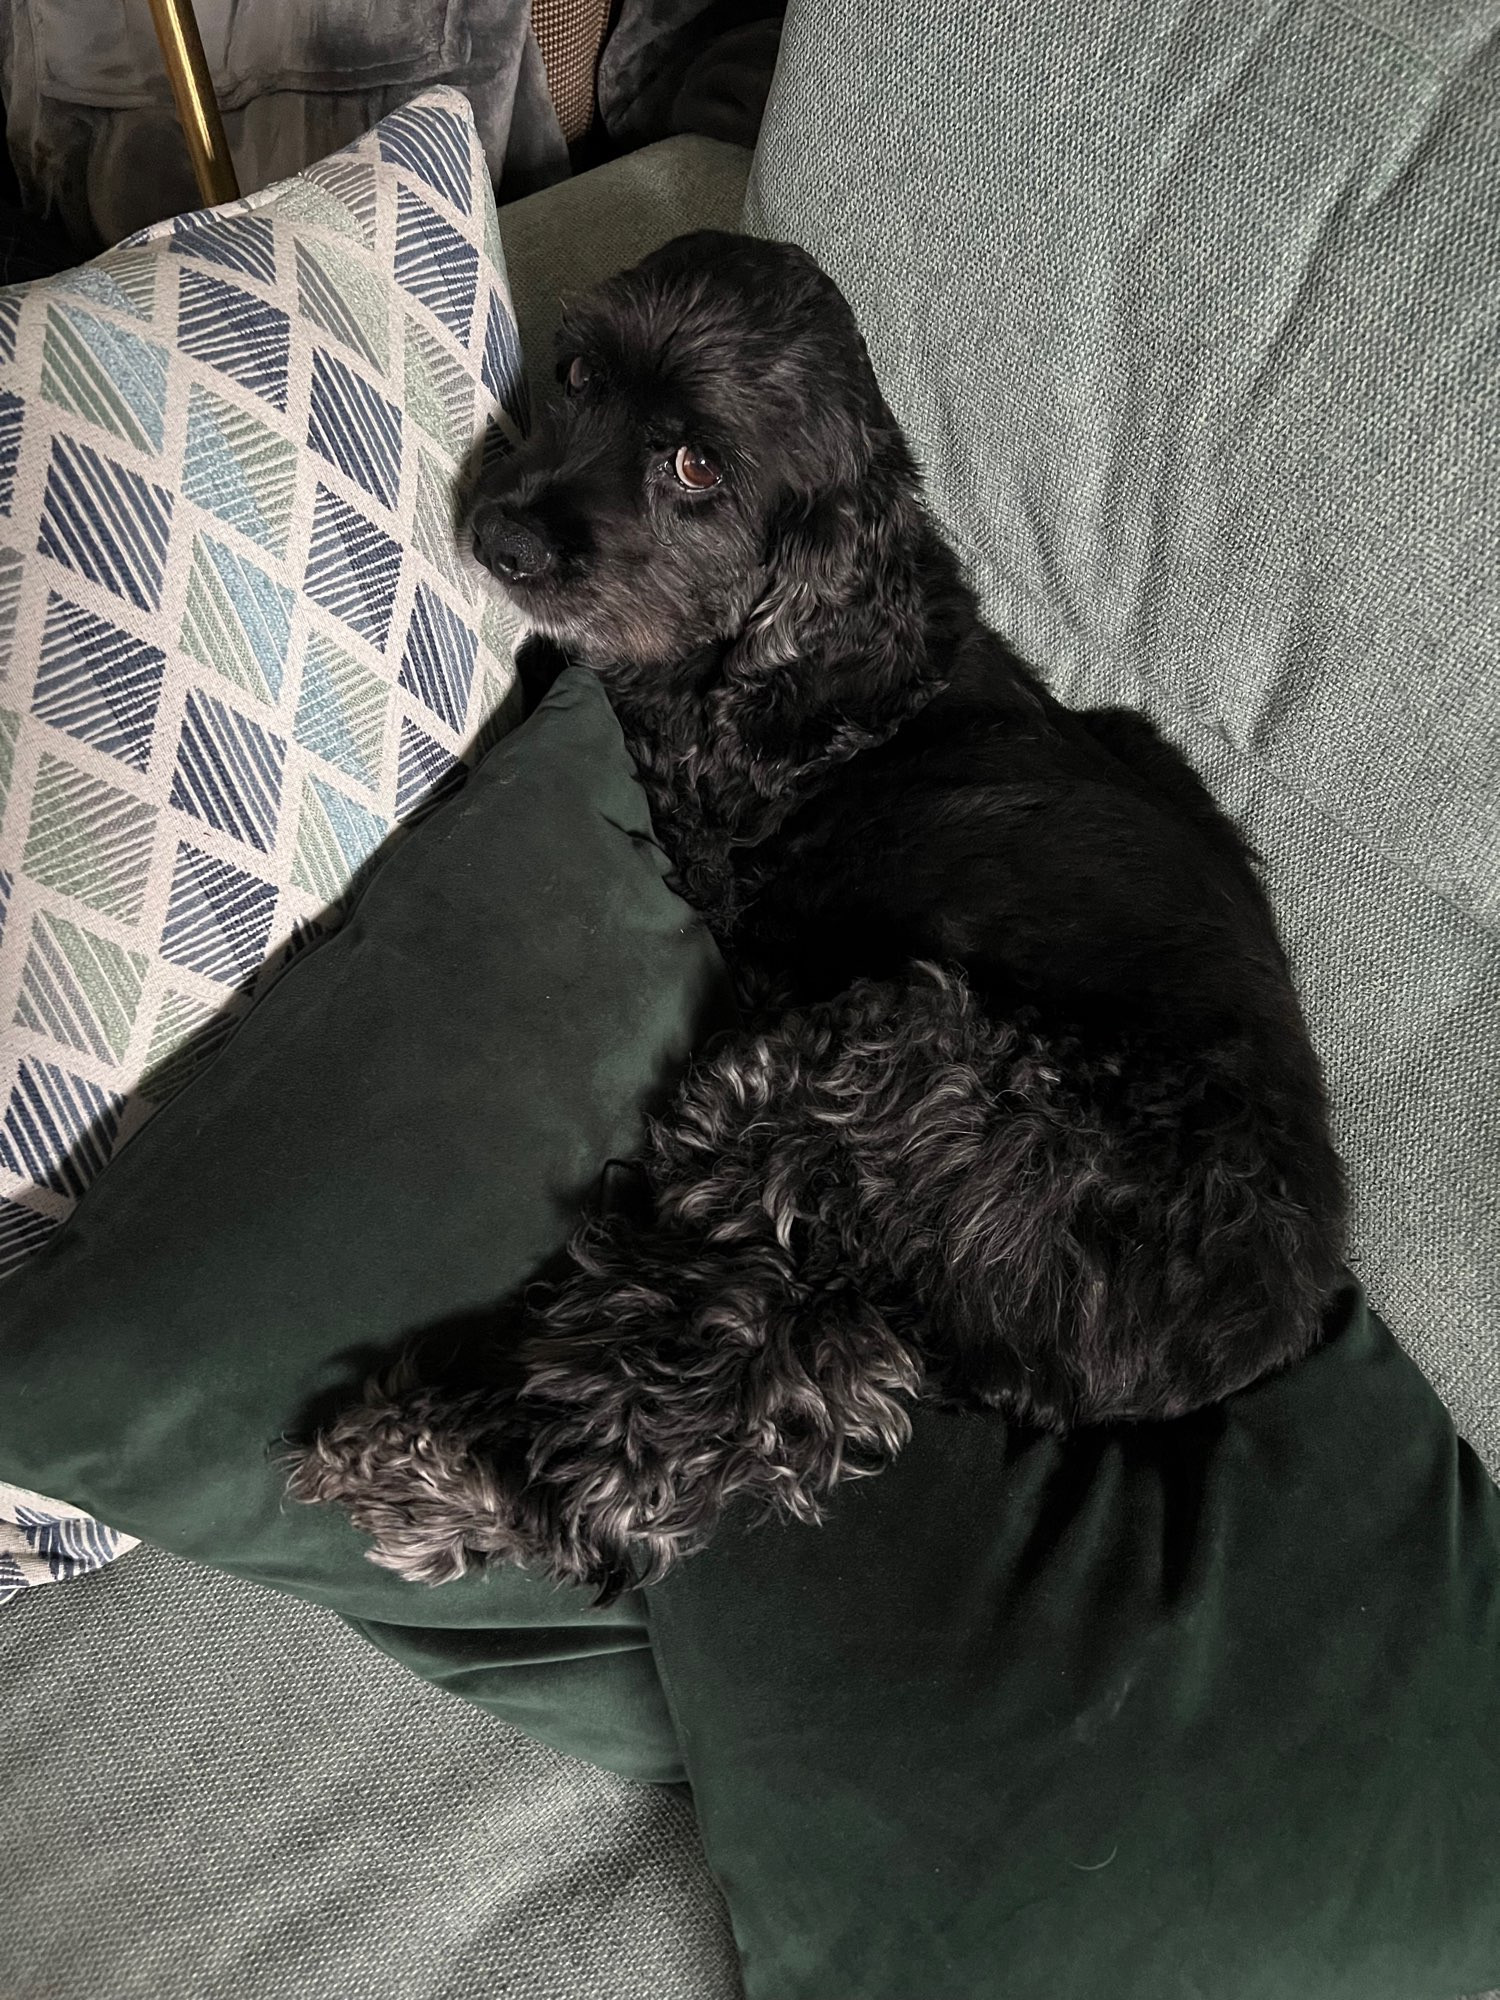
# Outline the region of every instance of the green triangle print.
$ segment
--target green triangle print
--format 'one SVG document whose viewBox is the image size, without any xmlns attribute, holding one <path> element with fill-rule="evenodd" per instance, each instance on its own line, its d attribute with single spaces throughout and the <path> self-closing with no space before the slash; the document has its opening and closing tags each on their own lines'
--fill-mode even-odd
<svg viewBox="0 0 1500 2000">
<path fill-rule="evenodd" d="M 292 882 L 327 903 L 334 903 L 345 893 L 354 875 L 385 838 L 391 822 L 351 800 L 320 779 L 309 776 L 304 785 Z"/>
<path fill-rule="evenodd" d="M 412 531 L 415 545 L 449 585 L 471 603 L 474 595 L 474 577 L 461 560 L 457 541 L 460 502 L 453 476 L 443 474 L 427 453 L 419 453 L 417 487 Z"/>
<path fill-rule="evenodd" d="M 469 446 L 473 429 L 475 385 L 463 368 L 422 328 L 409 319 L 405 323 L 405 402 L 411 417 L 456 461 Z"/>
<path fill-rule="evenodd" d="M 296 249 L 299 299 L 304 316 L 351 349 L 383 376 L 388 371 L 390 338 L 388 312 L 382 291 L 364 265 L 346 252 L 329 245 L 314 246 L 298 242 Z"/>
<path fill-rule="evenodd" d="M 486 668 L 482 682 L 481 724 L 475 740 L 477 753 L 482 755 L 513 727 L 519 719 L 518 706 L 515 699 L 518 693 L 518 684 L 513 677 L 506 683 Z"/>
<path fill-rule="evenodd" d="M 47 753 L 42 754 L 35 785 L 23 867 L 33 880 L 129 924 L 140 918 L 154 846 L 157 811 Z"/>
<path fill-rule="evenodd" d="M 6 806 L 13 769 L 14 753 L 19 732 L 20 716 L 12 711 L 0 710 L 0 829 L 3 829 Z"/>
<path fill-rule="evenodd" d="M 374 248 L 376 231 L 377 193 L 375 174 L 369 165 L 345 152 L 323 161 L 309 170 L 302 178 L 325 189 L 339 202 L 356 230 L 360 242 L 367 248 Z"/>
<path fill-rule="evenodd" d="M 290 441 L 279 437 L 249 413 L 193 383 L 190 393 L 182 488 L 185 497 L 278 557 L 284 555 L 296 484 L 298 450 Z"/>
<path fill-rule="evenodd" d="M 270 705 L 278 700 L 284 679 L 294 595 L 232 549 L 202 534 L 195 541 L 180 640 L 183 651 Z"/>
<path fill-rule="evenodd" d="M 146 955 L 129 951 L 45 910 L 37 918 L 23 972 L 15 1019 L 19 1024 L 106 1062 L 121 1063 L 126 1056 L 148 965 Z"/>
<path fill-rule="evenodd" d="M 13 639 L 24 571 L 24 559 L 19 552 L 9 548 L 0 547 L 0 685 L 9 678 L 12 658 Z"/>
<path fill-rule="evenodd" d="M 387 684 L 323 636 L 315 633 L 308 640 L 294 734 L 300 746 L 372 790 L 378 785 L 390 692 Z"/>
<path fill-rule="evenodd" d="M 483 217 L 483 242 L 484 254 L 494 273 L 502 282 L 506 284 L 506 266 L 500 236 L 497 214 L 494 199 L 490 198 L 482 201 Z"/>
<path fill-rule="evenodd" d="M 124 251 L 109 254 L 48 280 L 50 288 L 61 290 L 147 323 L 153 321 L 160 260 L 155 253 Z"/>
<path fill-rule="evenodd" d="M 182 1089 L 215 1053 L 238 1025 L 241 1009 L 233 1007 L 213 1007 L 171 988 L 164 995 L 151 1038 L 147 1068 L 138 1086 L 141 1095 L 159 1106 Z"/>
<path fill-rule="evenodd" d="M 161 451 L 167 376 L 167 352 L 156 344 L 75 307 L 53 304 L 49 309 L 42 353 L 41 389 L 45 399 L 104 428 L 143 451 Z"/>
<path fill-rule="evenodd" d="M 308 224 L 340 236 L 347 241 L 364 245 L 366 238 L 360 222 L 354 213 L 309 174 L 305 173 L 284 184 L 277 198 L 278 214 L 285 223 Z"/>
</svg>

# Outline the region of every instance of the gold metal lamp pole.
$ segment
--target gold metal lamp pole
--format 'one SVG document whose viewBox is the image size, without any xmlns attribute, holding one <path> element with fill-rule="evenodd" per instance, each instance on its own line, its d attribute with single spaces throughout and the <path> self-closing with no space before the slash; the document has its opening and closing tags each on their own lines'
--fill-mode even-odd
<svg viewBox="0 0 1500 2000">
<path fill-rule="evenodd" d="M 199 191 L 208 206 L 236 199 L 239 189 L 191 0 L 150 0 L 153 20 Z"/>
</svg>

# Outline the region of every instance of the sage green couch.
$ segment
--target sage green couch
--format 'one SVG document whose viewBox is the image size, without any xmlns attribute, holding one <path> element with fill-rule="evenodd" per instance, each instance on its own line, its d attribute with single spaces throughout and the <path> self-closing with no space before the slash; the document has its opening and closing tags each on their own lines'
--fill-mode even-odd
<svg viewBox="0 0 1500 2000">
<path fill-rule="evenodd" d="M 838 9 L 794 4 L 743 218 L 749 229 L 804 241 L 842 282 L 992 614 L 1066 698 L 1140 705 L 1188 752 L 1261 849 L 1328 1075 L 1355 1191 L 1354 1262 L 1375 1303 L 1442 1393 L 1465 1436 L 1500 1471 L 1500 341 L 1500 39 L 1489 0 L 1255 0 L 1217 9 L 1150 0 L 884 0 Z M 439 2000 L 719 2000 L 738 1991 L 733 1946 L 681 1793 L 638 1790 L 534 1745 L 413 1680 L 312 1609 L 143 1550 L 79 1585 L 31 1592 L 0 1621 L 6 1725 L 0 1816 L 7 2000 Z M 680 139 L 518 204 L 501 216 L 529 364 L 540 388 L 558 296 L 689 226 L 735 224 L 749 161 L 733 149 Z"/>
</svg>

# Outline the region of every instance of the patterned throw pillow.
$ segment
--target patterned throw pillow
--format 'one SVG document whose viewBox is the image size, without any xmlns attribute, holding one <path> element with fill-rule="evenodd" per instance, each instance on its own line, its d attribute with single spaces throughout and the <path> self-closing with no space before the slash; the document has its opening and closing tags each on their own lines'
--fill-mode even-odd
<svg viewBox="0 0 1500 2000">
<path fill-rule="evenodd" d="M 390 116 L 359 142 L 290 180 L 221 209 L 178 217 L 57 278 L 0 293 L 0 1271 L 37 1248 L 123 1141 L 199 1067 L 287 959 L 338 922 L 348 885 L 385 840 L 461 782 L 466 761 L 507 719 L 516 621 L 454 531 L 466 480 L 484 449 L 508 449 L 525 417 L 523 385 L 490 181 L 465 98 L 439 88 Z M 25 1584 L 95 1566 L 111 1542 L 95 1525 L 1 1490 L 0 1599 Z"/>
</svg>

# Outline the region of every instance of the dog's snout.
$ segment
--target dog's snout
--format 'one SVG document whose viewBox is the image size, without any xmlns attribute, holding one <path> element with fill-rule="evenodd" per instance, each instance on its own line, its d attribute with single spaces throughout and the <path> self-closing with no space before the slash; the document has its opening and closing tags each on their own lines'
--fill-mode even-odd
<svg viewBox="0 0 1500 2000">
<path fill-rule="evenodd" d="M 476 511 L 473 528 L 476 553 L 483 564 L 504 581 L 518 582 L 538 578 L 552 566 L 556 552 L 550 540 L 536 527 L 496 505 Z"/>
</svg>

